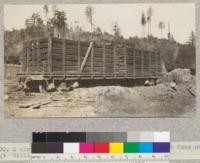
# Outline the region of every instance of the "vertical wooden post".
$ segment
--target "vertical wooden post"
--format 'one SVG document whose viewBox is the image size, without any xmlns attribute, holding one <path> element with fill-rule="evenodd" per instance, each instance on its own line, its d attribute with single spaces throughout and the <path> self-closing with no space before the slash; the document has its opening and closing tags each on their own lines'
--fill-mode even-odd
<svg viewBox="0 0 200 163">
<path fill-rule="evenodd" d="M 151 76 L 151 51 L 149 51 L 149 76 Z"/>
<path fill-rule="evenodd" d="M 33 60 L 32 60 L 34 64 L 33 67 L 33 71 L 36 72 L 37 72 L 37 40 L 34 40 L 32 44 L 33 44 L 33 53 L 32 54 Z"/>
<path fill-rule="evenodd" d="M 116 77 L 116 46 L 114 44 L 113 49 L 113 65 L 114 73 L 114 77 Z"/>
<path fill-rule="evenodd" d="M 91 78 L 95 77 L 94 76 L 94 62 L 93 64 L 94 58 L 94 43 L 92 44 L 91 55 Z"/>
<path fill-rule="evenodd" d="M 63 69 L 62 69 L 64 77 L 66 76 L 66 66 L 65 68 L 66 64 L 66 43 L 65 39 L 61 40 L 63 41 L 63 55 L 62 60 L 63 58 L 63 64 L 62 62 L 63 66 Z"/>
<path fill-rule="evenodd" d="M 40 42 L 39 38 L 36 42 L 37 46 L 37 70 L 39 73 L 40 69 L 40 45 L 39 47 L 40 43 Z"/>
<path fill-rule="evenodd" d="M 44 75 L 45 71 L 45 61 L 42 61 L 42 72 Z"/>
<path fill-rule="evenodd" d="M 160 52 L 158 52 L 159 60 L 159 64 L 158 62 L 159 66 L 159 71 L 158 75 L 161 75 L 162 71 L 162 61 L 163 63 Z"/>
<path fill-rule="evenodd" d="M 27 42 L 26 47 L 26 71 L 28 74 L 29 70 L 29 62 L 30 48 L 30 42 Z"/>
<path fill-rule="evenodd" d="M 155 75 L 157 78 L 158 70 L 158 55 L 156 51 L 154 52 L 155 60 Z"/>
<path fill-rule="evenodd" d="M 144 52 L 145 51 L 141 50 L 141 70 L 142 68 L 141 72 L 141 76 L 144 77 Z"/>
<path fill-rule="evenodd" d="M 106 51 L 105 42 L 103 45 L 103 74 L 105 78 L 106 75 Z"/>
<path fill-rule="evenodd" d="M 80 70 L 81 64 L 80 66 L 81 62 L 81 53 L 80 52 L 81 48 L 80 43 L 80 39 L 78 42 L 78 72 L 80 76 Z"/>
<path fill-rule="evenodd" d="M 52 76 L 52 72 L 53 68 L 52 65 L 53 67 L 52 62 L 52 39 L 53 38 L 49 37 L 48 42 L 48 69 L 50 70 L 48 70 L 51 76 Z"/>
<path fill-rule="evenodd" d="M 21 68 L 20 69 L 20 73 L 27 71 L 26 70 L 26 60 L 27 56 L 26 52 L 27 54 L 26 50 L 27 52 L 25 42 L 23 42 L 23 56 L 21 57 L 23 57 L 20 63 L 22 64 Z"/>
<path fill-rule="evenodd" d="M 125 75 L 127 78 L 127 47 L 125 43 L 124 45 L 124 63 Z"/>
<path fill-rule="evenodd" d="M 133 47 L 133 76 L 135 79 L 136 75 L 136 69 L 135 71 L 136 67 L 135 65 L 136 63 L 136 56 L 135 58 L 136 54 L 135 56 L 136 51 Z"/>
</svg>

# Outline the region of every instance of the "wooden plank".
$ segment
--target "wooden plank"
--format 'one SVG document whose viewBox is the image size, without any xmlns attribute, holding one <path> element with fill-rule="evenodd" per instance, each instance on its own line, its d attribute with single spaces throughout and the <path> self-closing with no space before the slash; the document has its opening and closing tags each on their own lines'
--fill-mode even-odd
<svg viewBox="0 0 200 163">
<path fill-rule="evenodd" d="M 144 52 L 145 51 L 141 50 L 141 68 L 142 72 L 141 70 L 141 76 L 144 76 Z"/>
<path fill-rule="evenodd" d="M 90 42 L 90 44 L 85 55 L 83 62 L 82 61 L 80 72 L 82 72 L 86 63 L 88 58 L 93 45 L 93 42 Z"/>
<path fill-rule="evenodd" d="M 38 38 L 37 43 L 37 49 L 36 47 L 37 51 L 37 71 L 40 71 L 39 67 L 40 59 L 40 49 L 39 48 L 40 40 Z"/>
<path fill-rule="evenodd" d="M 162 72 L 162 68 L 161 65 L 162 67 L 161 63 L 162 59 L 160 53 L 161 52 L 158 52 L 159 58 L 159 63 L 158 61 L 159 69 L 159 74 L 160 76 Z"/>
<path fill-rule="evenodd" d="M 66 60 L 65 61 L 66 53 L 66 42 L 63 38 L 62 42 L 63 40 L 63 57 L 62 55 L 63 59 L 62 57 L 63 63 L 62 62 L 63 67 L 62 65 L 63 69 L 62 69 L 65 77 L 66 74 L 66 66 L 65 68 L 66 62 L 65 64 Z"/>
<path fill-rule="evenodd" d="M 103 45 L 103 70 L 104 78 L 106 74 L 105 70 L 106 72 L 106 66 L 105 68 L 106 64 L 105 66 L 106 62 L 106 51 L 105 42 Z"/>
<path fill-rule="evenodd" d="M 133 76 L 135 79 L 136 75 L 136 69 L 135 71 L 136 67 L 135 64 L 136 60 L 135 55 L 136 51 L 137 50 L 133 49 Z"/>
<path fill-rule="evenodd" d="M 77 41 L 73 40 L 65 40 L 68 45 L 71 44 L 72 45 L 76 45 L 77 43 Z M 80 42 L 80 41 L 79 40 L 79 42 Z"/>
<path fill-rule="evenodd" d="M 156 52 L 154 53 L 155 57 L 155 76 L 159 75 L 158 74 L 158 63 L 157 59 L 158 61 L 157 57 L 157 53 Z"/>
<path fill-rule="evenodd" d="M 124 64 L 125 68 L 124 66 L 125 70 L 125 76 L 127 76 L 127 48 L 125 44 L 124 47 Z"/>
<path fill-rule="evenodd" d="M 99 62 L 103 64 L 103 57 L 102 56 L 98 58 L 94 56 L 94 62 Z M 102 54 L 103 54 L 103 53 L 102 52 Z"/>
<path fill-rule="evenodd" d="M 94 67 L 94 46 L 92 46 L 91 53 L 91 76 L 93 79 Z M 93 45 L 94 45 L 94 44 L 93 43 Z"/>
<path fill-rule="evenodd" d="M 80 74 L 80 70 L 81 64 L 80 66 L 81 62 L 81 57 L 80 48 L 81 44 L 79 39 L 78 44 L 78 71 Z"/>
<path fill-rule="evenodd" d="M 26 45 L 24 41 L 23 46 L 23 50 L 22 63 L 22 67 L 20 69 L 20 73 L 27 71 L 26 70 L 26 54 L 27 56 L 26 51 Z"/>
<path fill-rule="evenodd" d="M 149 76 L 151 76 L 151 63 L 152 65 L 151 60 L 151 54 L 152 56 L 151 52 L 147 52 L 149 53 Z"/>
<path fill-rule="evenodd" d="M 49 70 L 48 70 L 51 76 L 52 74 L 52 39 L 53 38 L 49 37 L 48 44 L 48 62 Z"/>
<path fill-rule="evenodd" d="M 30 51 L 30 47 L 28 46 L 26 46 L 27 51 L 26 64 L 27 64 L 26 71 L 28 74 L 29 70 L 29 59 Z"/>
</svg>

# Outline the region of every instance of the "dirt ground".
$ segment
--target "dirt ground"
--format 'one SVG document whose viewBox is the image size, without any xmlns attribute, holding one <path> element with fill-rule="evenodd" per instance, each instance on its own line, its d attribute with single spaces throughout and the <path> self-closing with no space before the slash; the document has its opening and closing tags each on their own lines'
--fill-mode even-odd
<svg viewBox="0 0 200 163">
<path fill-rule="evenodd" d="M 39 94 L 41 93 L 33 93 L 29 96 L 25 96 L 22 91 L 14 91 L 16 88 L 16 82 L 12 81 L 5 81 L 5 113 L 6 117 L 32 117 L 36 118 L 45 117 L 180 117 L 178 116 L 190 117 L 195 113 L 195 81 L 193 78 L 192 80 L 181 82 L 177 84 L 177 90 L 172 89 L 169 82 L 162 82 L 158 85 L 145 87 L 145 86 L 130 87 L 116 86 L 99 86 L 87 88 L 77 88 L 69 92 L 64 92 L 62 93 L 58 92 Z M 33 107 L 38 105 L 38 103 L 44 103 L 39 107 Z M 30 105 L 30 107 L 24 108 L 19 108 L 22 107 Z M 190 88 L 191 92 L 187 90 Z M 194 94 L 191 94 L 192 91 Z"/>
</svg>

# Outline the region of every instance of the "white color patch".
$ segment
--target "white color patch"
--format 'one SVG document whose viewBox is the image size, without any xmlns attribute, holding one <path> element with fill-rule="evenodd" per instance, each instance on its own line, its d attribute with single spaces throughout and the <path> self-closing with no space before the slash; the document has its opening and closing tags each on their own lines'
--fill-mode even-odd
<svg viewBox="0 0 200 163">
<path fill-rule="evenodd" d="M 154 135 L 154 142 L 170 142 L 170 132 L 155 132 Z"/>
<path fill-rule="evenodd" d="M 64 153 L 79 153 L 79 143 L 64 143 Z"/>
</svg>

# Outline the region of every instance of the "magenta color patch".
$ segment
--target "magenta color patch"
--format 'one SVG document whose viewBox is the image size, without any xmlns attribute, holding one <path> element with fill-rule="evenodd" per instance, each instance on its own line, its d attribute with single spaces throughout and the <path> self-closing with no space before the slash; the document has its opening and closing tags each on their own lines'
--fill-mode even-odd
<svg viewBox="0 0 200 163">
<path fill-rule="evenodd" d="M 79 151 L 80 149 L 80 153 L 94 153 L 94 143 L 80 143 L 79 146 L 80 146 Z"/>
</svg>

